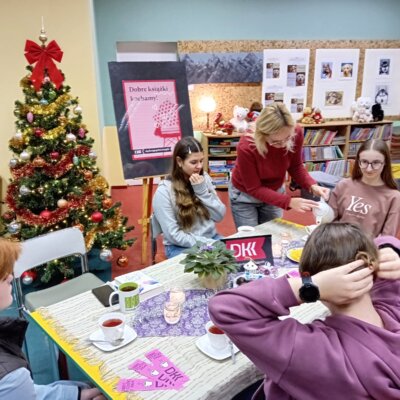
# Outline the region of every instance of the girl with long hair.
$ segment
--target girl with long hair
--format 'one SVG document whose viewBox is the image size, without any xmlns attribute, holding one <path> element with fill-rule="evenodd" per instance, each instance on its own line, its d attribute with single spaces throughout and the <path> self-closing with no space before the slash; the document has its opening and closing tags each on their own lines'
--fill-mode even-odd
<svg viewBox="0 0 400 400">
<path fill-rule="evenodd" d="M 254 135 L 248 134 L 241 137 L 237 150 L 237 157 L 233 171 L 229 191 L 230 202 L 234 221 L 236 226 L 247 225 L 254 226 L 282 216 L 283 210 L 292 209 L 303 213 L 319 206 L 317 202 L 310 200 L 291 196 L 285 193 L 285 182 L 287 173 L 303 188 L 310 191 L 315 195 L 328 199 L 329 189 L 321 187 L 313 180 L 304 167 L 302 158 L 303 132 L 300 126 L 296 126 L 292 116 L 283 103 L 273 103 L 265 106 L 256 122 L 256 129 Z"/>
<path fill-rule="evenodd" d="M 164 180 L 160 182 L 153 198 L 153 204 L 154 214 L 162 230 L 166 256 L 170 258 L 179 254 L 185 249 L 191 247 L 198 241 L 206 242 L 222 238 L 216 231 L 215 222 L 222 221 L 226 210 L 224 205 L 218 196 L 213 186 L 209 175 L 203 171 L 203 162 L 204 158 L 203 149 L 200 143 L 192 137 L 184 137 L 175 146 L 172 158 L 172 170 L 170 175 Z"/>
<path fill-rule="evenodd" d="M 400 264 L 400 240 L 388 236 L 380 245 L 389 244 L 392 248 L 378 249 L 370 237 L 358 226 L 347 223 L 326 223 L 318 226 L 306 242 L 298 268 L 303 278 L 281 277 L 277 279 L 265 278 L 216 294 L 209 302 L 209 310 L 212 321 L 229 336 L 232 341 L 265 375 L 265 379 L 252 399 L 282 400 L 299 399 L 313 400 L 345 398 L 355 400 L 359 399 L 394 400 L 400 398 L 400 282 L 399 278 Z M 318 319 L 308 324 L 304 324 L 289 316 L 291 308 L 303 302 L 314 302 L 319 300 L 327 307 L 327 317 L 323 320 Z M 235 399 L 244 399 L 240 394 Z"/>
<path fill-rule="evenodd" d="M 378 139 L 373 139 L 364 142 L 360 147 L 356 156 L 351 178 L 342 179 L 336 186 L 332 192 L 328 202 L 335 212 L 335 221 L 356 223 L 374 238 L 380 235 L 389 235 L 396 236 L 400 228 L 400 194 L 392 174 L 390 153 L 385 141 Z"/>
</svg>

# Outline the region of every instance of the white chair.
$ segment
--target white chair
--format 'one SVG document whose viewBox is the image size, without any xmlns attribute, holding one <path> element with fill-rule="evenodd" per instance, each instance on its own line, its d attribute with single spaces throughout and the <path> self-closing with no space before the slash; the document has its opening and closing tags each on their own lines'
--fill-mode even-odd
<svg viewBox="0 0 400 400">
<path fill-rule="evenodd" d="M 154 213 L 150 216 L 150 226 L 151 246 L 151 258 L 153 266 L 156 262 L 155 263 L 155 259 L 157 252 L 157 238 L 161 233 L 162 235 L 162 229 Z"/>
<path fill-rule="evenodd" d="M 104 284 L 104 282 L 93 274 L 88 272 L 88 267 L 84 237 L 81 231 L 76 228 L 67 228 L 35 237 L 21 242 L 22 250 L 21 254 L 14 266 L 14 278 L 13 282 L 15 295 L 19 313 L 21 317 L 43 306 L 48 306 L 64 300 Z M 21 285 L 21 276 L 24 272 L 53 260 L 74 255 L 79 256 L 81 261 L 82 274 L 67 281 L 45 289 L 30 293 L 24 296 Z M 53 354 L 54 362 L 54 370 L 58 372 L 56 358 Z"/>
</svg>

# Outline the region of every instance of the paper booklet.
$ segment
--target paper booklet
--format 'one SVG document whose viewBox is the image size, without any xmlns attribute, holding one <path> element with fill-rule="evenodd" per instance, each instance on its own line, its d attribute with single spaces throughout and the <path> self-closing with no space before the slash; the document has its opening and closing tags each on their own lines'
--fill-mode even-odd
<svg viewBox="0 0 400 400">
<path fill-rule="evenodd" d="M 143 301 L 147 299 L 155 296 L 163 292 L 164 292 L 164 287 L 160 282 L 146 274 L 141 271 L 135 271 L 116 277 L 113 283 L 114 283 L 117 288 L 121 284 L 127 282 L 136 282 L 140 287 L 139 296 L 140 294 L 140 301 Z"/>
</svg>

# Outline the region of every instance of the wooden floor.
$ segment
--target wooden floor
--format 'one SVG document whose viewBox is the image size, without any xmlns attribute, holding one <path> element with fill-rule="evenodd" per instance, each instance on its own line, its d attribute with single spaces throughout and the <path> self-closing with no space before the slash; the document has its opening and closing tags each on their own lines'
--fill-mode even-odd
<svg viewBox="0 0 400 400">
<path fill-rule="evenodd" d="M 123 214 L 128 218 L 128 225 L 135 225 L 135 229 L 129 233 L 129 237 L 136 237 L 137 239 L 133 246 L 124 252 L 113 249 L 112 273 L 113 277 L 127 272 L 144 268 L 150 265 L 150 243 L 148 240 L 148 255 L 147 260 L 143 265 L 141 262 L 141 249 L 142 239 L 141 235 L 142 231 L 139 221 L 142 215 L 142 186 L 131 186 L 129 187 L 117 187 L 113 188 L 111 193 L 113 200 L 121 202 Z M 218 194 L 226 206 L 227 210 L 224 220 L 217 224 L 217 230 L 222 236 L 228 236 L 236 232 L 230 209 L 227 190 L 218 190 Z M 314 224 L 315 220 L 311 212 L 301 214 L 294 211 L 284 211 L 284 218 L 293 222 L 305 225 Z M 116 261 L 121 254 L 125 254 L 129 260 L 128 266 L 124 268 L 118 266 Z M 162 246 L 159 246 L 160 250 L 157 255 L 157 261 L 161 261 L 164 257 L 162 250 Z M 298 192 L 289 192 L 297 196 Z"/>
</svg>

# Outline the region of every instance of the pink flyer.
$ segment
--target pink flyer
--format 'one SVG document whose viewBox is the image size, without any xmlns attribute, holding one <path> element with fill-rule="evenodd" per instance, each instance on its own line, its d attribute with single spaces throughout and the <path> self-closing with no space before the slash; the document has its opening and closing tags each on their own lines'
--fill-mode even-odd
<svg viewBox="0 0 400 400">
<path fill-rule="evenodd" d="M 183 106 L 178 104 L 176 84 L 175 80 L 123 80 L 122 82 L 126 113 L 125 117 L 128 122 L 129 137 L 133 160 L 145 160 L 168 157 L 172 155 L 173 149 L 177 141 L 181 139 L 182 135 L 179 111 Z"/>
</svg>

